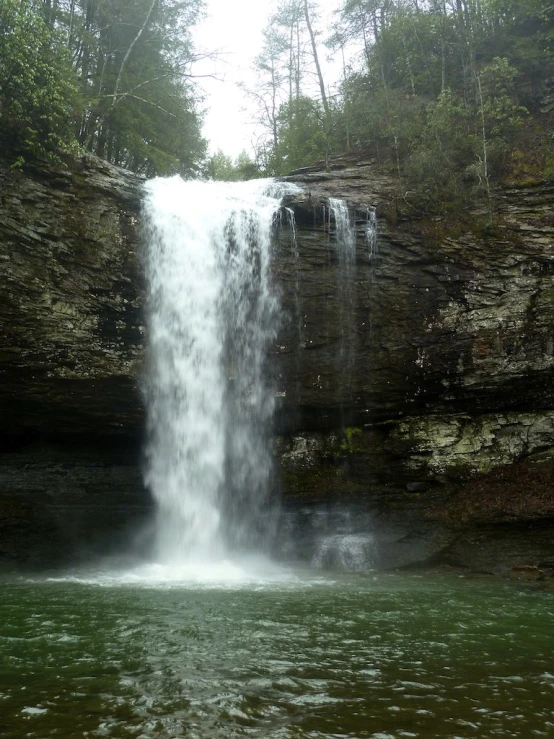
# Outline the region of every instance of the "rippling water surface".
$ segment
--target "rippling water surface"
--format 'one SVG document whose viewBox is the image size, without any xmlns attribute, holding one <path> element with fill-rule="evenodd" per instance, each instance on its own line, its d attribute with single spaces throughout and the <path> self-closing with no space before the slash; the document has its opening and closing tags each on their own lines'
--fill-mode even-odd
<svg viewBox="0 0 554 739">
<path fill-rule="evenodd" d="M 359 574 L 319 577 L 311 573 L 280 573 L 244 578 L 229 565 L 223 584 L 215 577 L 176 579 L 154 569 L 124 575 L 104 574 L 48 579 L 3 581 L 0 608 L 0 735 L 5 739 L 27 737 L 138 737 L 142 738 L 295 737 L 451 737 L 554 737 L 554 602 L 553 595 L 495 581 L 444 577 Z"/>
</svg>

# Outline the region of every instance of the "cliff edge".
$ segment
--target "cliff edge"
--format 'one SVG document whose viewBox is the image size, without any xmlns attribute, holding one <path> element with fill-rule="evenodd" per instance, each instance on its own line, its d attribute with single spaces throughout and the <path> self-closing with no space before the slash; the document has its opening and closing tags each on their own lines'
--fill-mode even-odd
<svg viewBox="0 0 554 739">
<path fill-rule="evenodd" d="M 520 564 L 547 571 L 554 559 L 554 251 L 553 186 L 545 184 L 496 191 L 494 228 L 484 225 L 483 214 L 475 211 L 450 220 L 400 215 L 396 183 L 366 160 L 335 159 L 330 172 L 311 168 L 291 175 L 304 191 L 284 204 L 296 213 L 296 243 L 285 218 L 276 240 L 274 271 L 283 305 L 282 329 L 268 359 L 278 395 L 276 454 L 280 465 L 287 523 L 300 533 L 298 546 L 283 551 L 289 556 L 310 557 L 317 533 L 311 512 L 325 508 L 331 521 L 348 509 L 350 530 L 373 532 L 380 568 L 448 563 L 489 572 L 504 572 Z M 111 550 L 148 519 L 151 504 L 141 482 L 140 463 L 144 418 L 139 382 L 144 369 L 143 277 L 141 272 L 140 179 L 88 156 L 65 167 L 31 165 L 18 172 L 0 164 L 0 333 L 1 337 L 0 390 L 0 556 L 4 561 L 39 566 Z M 329 197 L 346 198 L 358 234 L 353 279 L 346 286 L 332 242 Z M 368 239 L 368 223 L 376 214 L 377 242 Z"/>
</svg>

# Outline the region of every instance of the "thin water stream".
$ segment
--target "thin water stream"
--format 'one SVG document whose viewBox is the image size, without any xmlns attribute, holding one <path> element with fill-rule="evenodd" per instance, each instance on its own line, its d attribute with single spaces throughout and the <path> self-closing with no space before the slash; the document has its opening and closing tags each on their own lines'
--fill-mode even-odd
<svg viewBox="0 0 554 739">
<path fill-rule="evenodd" d="M 465 739 L 553 737 L 554 733 L 554 603 L 552 595 L 489 579 L 361 574 L 323 575 L 274 571 L 219 583 L 167 583 L 133 573 L 100 573 L 53 579 L 3 581 L 0 608 L 0 733 L 3 739 L 102 737 L 154 739 L 254 737 L 273 739 L 335 737 L 386 739 L 443 737 Z"/>
</svg>

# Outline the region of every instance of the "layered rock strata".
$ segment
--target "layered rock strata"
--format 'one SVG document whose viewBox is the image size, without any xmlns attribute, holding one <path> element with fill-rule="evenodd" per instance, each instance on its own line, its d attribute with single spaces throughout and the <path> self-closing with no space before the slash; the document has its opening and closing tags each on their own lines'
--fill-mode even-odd
<svg viewBox="0 0 554 739">
<path fill-rule="evenodd" d="M 302 532 L 279 547 L 287 557 L 311 558 L 325 534 L 372 534 L 377 565 L 385 568 L 443 563 L 499 572 L 521 564 L 542 568 L 554 559 L 554 498 L 551 485 L 554 454 L 554 221 L 551 215 L 554 187 L 538 186 L 496 193 L 499 217 L 491 230 L 477 212 L 473 221 L 404 220 L 396 215 L 397 185 L 391 178 L 376 174 L 370 162 L 336 161 L 332 172 L 302 171 L 292 176 L 304 191 L 285 203 L 297 216 L 296 244 L 285 224 L 276 236 L 275 277 L 281 293 L 283 316 L 280 334 L 268 360 L 278 395 L 276 454 L 281 466 L 285 506 L 284 527 Z M 107 549 L 107 533 L 114 542 L 129 525 L 147 518 L 149 501 L 140 481 L 140 455 L 144 418 L 139 384 L 145 361 L 140 239 L 140 180 L 88 157 L 68 168 L 44 167 L 17 172 L 0 168 L 1 352 L 0 557 L 34 564 Z M 346 198 L 358 231 L 354 283 L 346 295 L 341 285 L 328 210 L 328 197 Z M 367 213 L 378 212 L 378 254 L 367 241 Z"/>
<path fill-rule="evenodd" d="M 139 240 L 140 183 L 133 175 L 85 158 L 69 167 L 27 166 L 24 173 L 0 166 L 0 501 L 0 562 L 28 567 L 44 567 L 111 551 L 131 525 L 145 519 L 151 504 L 141 484 L 140 457 L 143 417 L 139 385 L 143 351 L 142 297 Z"/>
</svg>

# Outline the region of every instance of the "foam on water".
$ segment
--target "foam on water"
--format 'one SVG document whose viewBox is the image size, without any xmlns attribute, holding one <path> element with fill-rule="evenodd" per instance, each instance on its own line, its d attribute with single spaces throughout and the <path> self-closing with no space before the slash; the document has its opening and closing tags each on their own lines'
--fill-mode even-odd
<svg viewBox="0 0 554 739">
<path fill-rule="evenodd" d="M 307 572 L 280 567 L 266 558 L 253 558 L 238 560 L 224 559 L 212 562 L 190 560 L 177 565 L 150 563 L 124 568 L 104 568 L 74 571 L 43 578 L 27 578 L 27 582 L 58 583 L 69 583 L 104 587 L 169 588 L 196 590 L 201 589 L 230 589 L 303 588 L 321 585 L 330 586 L 334 585 L 334 580 Z"/>
</svg>

